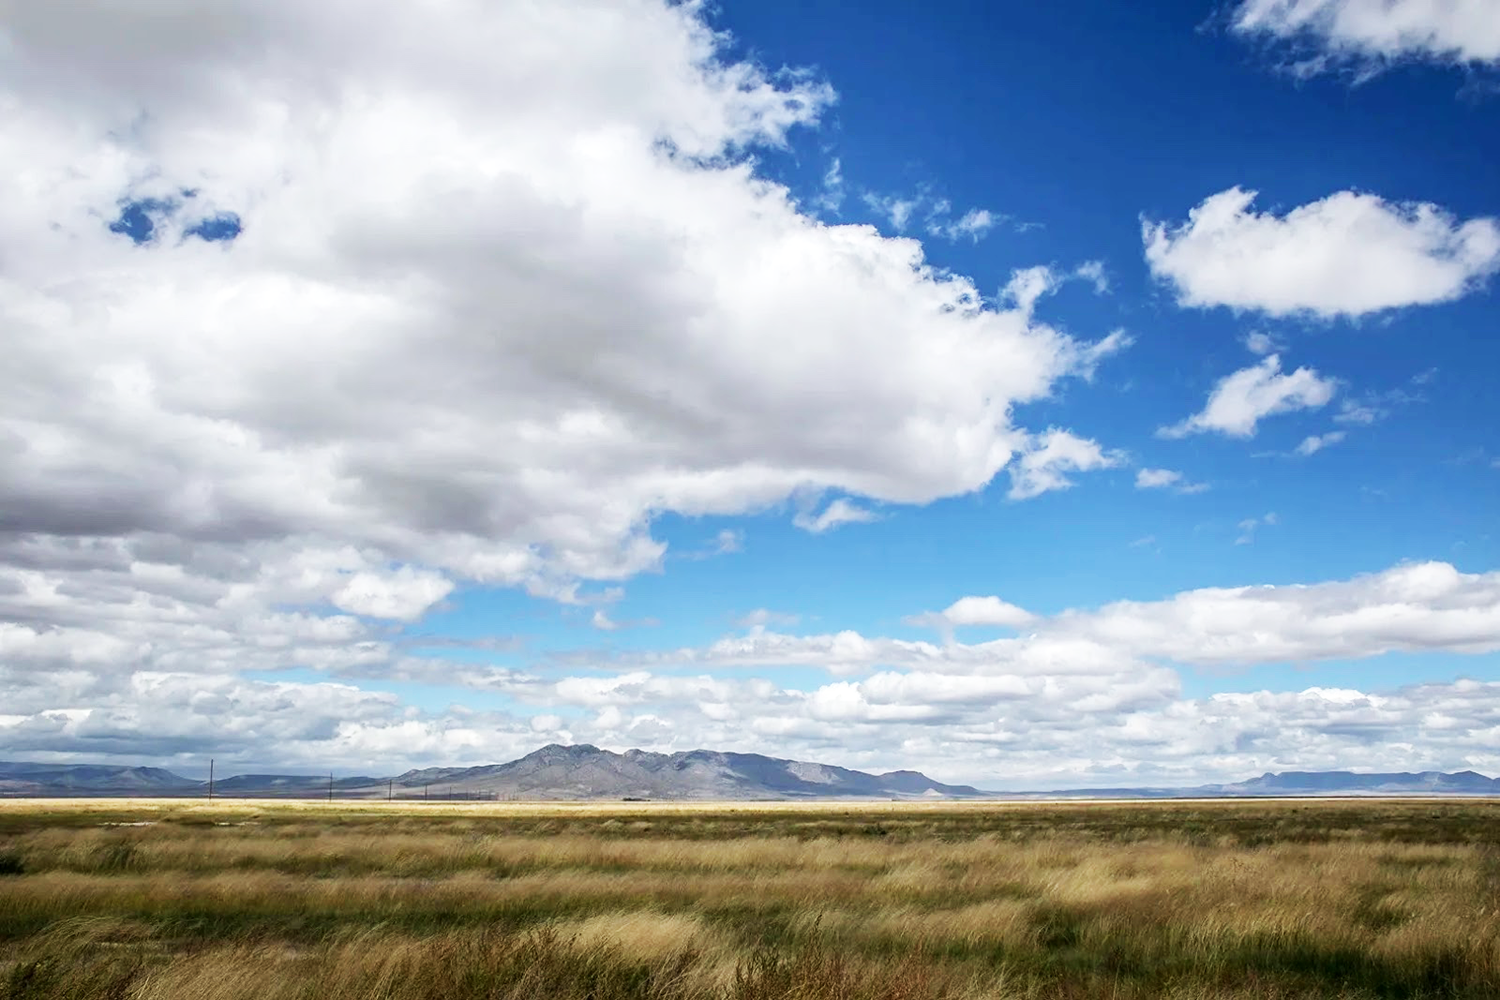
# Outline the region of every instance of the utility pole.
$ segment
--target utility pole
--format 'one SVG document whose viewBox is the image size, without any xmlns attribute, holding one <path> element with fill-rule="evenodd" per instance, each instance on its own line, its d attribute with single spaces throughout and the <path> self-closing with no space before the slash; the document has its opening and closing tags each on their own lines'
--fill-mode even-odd
<svg viewBox="0 0 1500 1000">
<path fill-rule="evenodd" d="M 210 773 L 208 785 L 208 798 L 209 802 L 213 802 L 214 778 L 214 761 L 211 757 L 210 764 Z"/>
<path fill-rule="evenodd" d="M 331 772 L 329 776 L 328 793 L 328 801 L 331 803 L 333 799 L 333 775 Z"/>
<path fill-rule="evenodd" d="M 429 791 L 430 785 L 424 783 L 424 801 L 427 801 L 429 798 Z"/>
<path fill-rule="evenodd" d="M 393 799 L 393 779 L 388 781 L 388 802 L 391 802 Z"/>
</svg>

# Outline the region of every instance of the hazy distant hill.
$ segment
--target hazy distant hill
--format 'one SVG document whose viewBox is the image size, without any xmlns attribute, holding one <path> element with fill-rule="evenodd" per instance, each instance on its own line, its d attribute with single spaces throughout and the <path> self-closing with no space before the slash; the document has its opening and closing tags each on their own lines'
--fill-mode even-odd
<svg viewBox="0 0 1500 1000">
<path fill-rule="evenodd" d="M 234 795 L 316 795 L 326 793 L 331 783 L 327 775 L 302 775 L 250 774 L 230 777 L 215 781 L 215 794 Z M 349 778 L 335 778 L 332 783 L 335 791 L 362 790 L 387 780 L 366 776 Z"/>
<path fill-rule="evenodd" d="M 92 794 L 126 793 L 155 794 L 180 792 L 197 787 L 200 783 L 160 768 L 134 766 L 47 764 L 0 762 L 0 794 L 25 795 Z"/>
<path fill-rule="evenodd" d="M 1361 773 L 1343 771 L 1266 773 L 1257 778 L 1236 784 L 1217 786 L 1221 794 L 1262 794 L 1279 795 L 1364 793 L 1369 794 L 1463 793 L 1472 794 L 1500 794 L 1500 779 L 1492 779 L 1471 770 L 1454 773 L 1435 772 Z"/>
<path fill-rule="evenodd" d="M 1268 773 L 1242 782 L 1178 788 L 1158 788 L 1148 787 L 1075 789 L 1033 794 L 1037 796 L 1058 797 L 1139 798 L 1335 796 L 1460 795 L 1500 795 L 1500 779 L 1492 779 L 1473 771 L 1450 773 L 1438 772 L 1360 773 L 1345 771 Z"/>
</svg>

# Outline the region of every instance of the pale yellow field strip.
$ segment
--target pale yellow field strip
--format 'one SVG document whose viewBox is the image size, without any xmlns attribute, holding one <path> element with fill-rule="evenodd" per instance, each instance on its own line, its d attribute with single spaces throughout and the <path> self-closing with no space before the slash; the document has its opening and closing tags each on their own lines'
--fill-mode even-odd
<svg viewBox="0 0 1500 1000">
<path fill-rule="evenodd" d="M 209 802 L 206 798 L 0 798 L 0 812 L 121 811 L 175 815 L 209 812 L 225 814 L 277 812 L 316 815 L 336 814 L 519 818 L 581 816 L 628 816 L 713 814 L 780 815 L 796 813 L 858 815 L 932 815 L 1019 811 L 1059 811 L 1074 808 L 1169 809 L 1184 807 L 1205 808 L 1275 808 L 1292 804 L 1330 805 L 1448 803 L 1495 801 L 1489 797 L 1450 796 L 1438 797 L 1313 796 L 1276 798 L 1148 799 L 1069 799 L 901 801 L 871 800 L 717 801 L 487 801 L 420 802 L 408 801 L 221 798 Z"/>
</svg>

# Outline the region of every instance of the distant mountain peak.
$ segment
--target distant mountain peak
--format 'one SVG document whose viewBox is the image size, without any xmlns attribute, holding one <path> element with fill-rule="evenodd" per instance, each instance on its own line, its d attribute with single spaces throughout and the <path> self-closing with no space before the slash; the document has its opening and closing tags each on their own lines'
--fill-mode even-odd
<svg viewBox="0 0 1500 1000">
<path fill-rule="evenodd" d="M 522 759 L 538 757 L 582 757 L 610 753 L 590 744 L 569 744 L 550 743 L 527 755 Z"/>
</svg>

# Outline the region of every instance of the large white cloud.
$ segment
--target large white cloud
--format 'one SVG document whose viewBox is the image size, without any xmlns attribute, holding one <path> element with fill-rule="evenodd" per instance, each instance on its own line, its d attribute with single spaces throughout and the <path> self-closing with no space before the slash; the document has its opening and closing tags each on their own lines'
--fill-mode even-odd
<svg viewBox="0 0 1500 1000">
<path fill-rule="evenodd" d="M 0 67 L 0 229 L 6 266 L 0 297 L 8 360 L 0 379 L 0 529 L 17 535 L 132 538 L 146 533 L 247 545 L 273 562 L 301 549 L 352 546 L 382 563 L 570 596 L 577 579 L 620 579 L 660 563 L 653 515 L 750 512 L 819 489 L 912 504 L 983 488 L 1029 439 L 1011 414 L 1103 355 L 1021 312 L 990 309 L 969 280 L 928 268 L 918 242 L 803 216 L 784 188 L 760 179 L 746 152 L 816 120 L 832 91 L 804 73 L 771 74 L 723 56 L 698 4 L 564 0 L 543 5 L 219 1 L 210 4 L 19 6 L 0 16 L 5 59 Z M 127 202 L 154 199 L 155 239 L 141 247 L 107 227 Z M 243 233 L 229 245 L 188 236 L 192 225 L 223 211 L 237 213 Z M 364 612 L 409 618 L 416 604 L 377 605 L 342 590 Z"/>
<path fill-rule="evenodd" d="M 1323 407 L 1337 391 L 1337 382 L 1320 376 L 1316 370 L 1304 366 L 1290 373 L 1281 373 L 1279 355 L 1271 354 L 1256 364 L 1225 377 L 1212 390 L 1203 410 L 1174 425 L 1161 428 L 1158 433 L 1161 437 L 1178 438 L 1197 433 L 1216 432 L 1235 437 L 1252 437 L 1259 421 L 1268 416 L 1297 410 Z"/>
<path fill-rule="evenodd" d="M 1182 306 L 1225 306 L 1275 315 L 1308 314 L 1323 317 L 1355 317 L 1392 308 L 1450 301 L 1469 293 L 1500 268 L 1500 225 L 1491 217 L 1461 221 L 1431 203 L 1391 203 L 1371 194 L 1343 191 L 1279 215 L 1252 210 L 1257 193 L 1236 187 L 1211 196 L 1189 212 L 1188 222 L 1173 226 L 1145 219 L 1142 225 L 1145 256 L 1153 276 L 1172 285 Z"/>
<path fill-rule="evenodd" d="M 1232 13 L 1232 27 L 1240 33 L 1313 44 L 1316 55 L 1296 65 L 1304 74 L 1350 61 L 1368 70 L 1405 58 L 1421 58 L 1447 62 L 1480 64 L 1500 62 L 1500 17 L 1492 0 L 1243 0 Z"/>
</svg>

